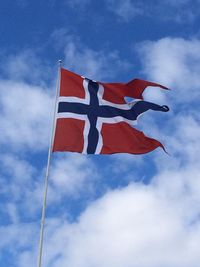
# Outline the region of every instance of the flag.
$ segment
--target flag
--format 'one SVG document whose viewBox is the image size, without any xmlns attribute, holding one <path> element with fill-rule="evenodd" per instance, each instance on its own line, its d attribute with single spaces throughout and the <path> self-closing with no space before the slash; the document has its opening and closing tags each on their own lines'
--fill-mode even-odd
<svg viewBox="0 0 200 267">
<path fill-rule="evenodd" d="M 136 124 L 138 116 L 151 109 L 151 110 L 167 112 L 169 109 L 166 105 L 162 106 L 143 100 L 142 94 L 146 87 L 151 86 L 159 87 L 166 90 L 167 88 L 159 84 L 139 79 L 135 79 L 127 83 L 107 83 L 97 82 L 78 75 L 61 67 L 60 90 L 60 94 L 58 98 L 58 108 L 56 116 L 56 125 L 53 146 L 53 152 L 58 151 L 68 151 L 86 154 L 105 154 L 122 153 L 141 154 L 149 152 L 159 147 L 165 148 L 158 140 L 145 136 L 144 133 L 133 127 Z M 125 97 L 137 99 L 127 103 Z"/>
</svg>

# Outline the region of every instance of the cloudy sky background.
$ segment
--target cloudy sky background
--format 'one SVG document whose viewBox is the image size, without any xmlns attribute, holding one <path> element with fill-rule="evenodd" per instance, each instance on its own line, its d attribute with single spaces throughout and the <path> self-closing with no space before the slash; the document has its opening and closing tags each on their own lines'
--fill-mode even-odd
<svg viewBox="0 0 200 267">
<path fill-rule="evenodd" d="M 161 1 L 113 0 L 94 1 L 90 0 L 33 1 L 23 0 L 7 1 L 0 2 L 0 148 L 0 267 L 35 267 L 37 259 L 40 223 L 45 171 L 53 110 L 57 72 L 57 59 L 63 59 L 64 67 L 93 79 L 108 82 L 120 81 L 125 82 L 137 77 L 160 83 L 172 89 L 168 92 L 150 88 L 145 94 L 145 99 L 170 106 L 171 110 L 167 114 L 150 112 L 141 118 L 137 127 L 163 143 L 170 155 L 166 154 L 160 149 L 143 156 L 126 155 L 98 156 L 85 156 L 73 153 L 55 153 L 53 157 L 49 187 L 43 263 L 46 267 L 182 267 L 199 267 L 200 257 L 199 247 L 200 241 L 200 177 L 199 173 L 200 135 L 199 115 L 200 87 L 200 0 L 165 0 Z"/>
</svg>

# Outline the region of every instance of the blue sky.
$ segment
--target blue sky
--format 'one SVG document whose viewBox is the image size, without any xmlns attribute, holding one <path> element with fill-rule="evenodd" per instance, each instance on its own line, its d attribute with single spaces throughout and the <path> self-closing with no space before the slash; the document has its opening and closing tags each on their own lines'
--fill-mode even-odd
<svg viewBox="0 0 200 267">
<path fill-rule="evenodd" d="M 145 99 L 160 104 L 168 104 L 172 110 L 168 114 L 150 112 L 141 118 L 137 127 L 143 130 L 147 135 L 158 139 L 164 144 L 170 156 L 166 154 L 160 149 L 143 156 L 128 155 L 124 154 L 108 156 L 88 156 L 70 153 L 57 153 L 53 155 L 50 175 L 43 261 L 43 267 L 103 267 L 199 267 L 200 219 L 200 177 L 199 173 L 200 133 L 199 119 L 200 83 L 200 0 L 165 0 L 161 1 L 113 0 L 92 1 L 88 0 L 35 1 L 21 0 L 12 1 L 8 0 L 0 3 L 0 130 L 0 267 L 36 267 L 44 180 L 53 110 L 58 59 L 62 59 L 64 67 L 93 79 L 106 82 L 127 81 L 137 77 L 160 83 L 172 89 L 168 92 L 150 88 L 145 93 Z"/>
</svg>

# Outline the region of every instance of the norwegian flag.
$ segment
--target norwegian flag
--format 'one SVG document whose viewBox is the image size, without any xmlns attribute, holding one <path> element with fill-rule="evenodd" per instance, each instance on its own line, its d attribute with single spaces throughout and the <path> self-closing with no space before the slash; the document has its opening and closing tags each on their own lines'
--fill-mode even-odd
<svg viewBox="0 0 200 267">
<path fill-rule="evenodd" d="M 147 86 L 154 86 L 166 89 L 167 88 L 159 84 L 154 83 L 138 79 L 134 79 L 128 83 L 103 83 L 93 81 L 78 75 L 65 69 L 61 68 L 60 91 L 60 95 L 58 99 L 58 105 L 56 125 L 53 147 L 53 151 L 68 151 L 86 154 L 105 154 L 122 153 L 141 154 L 149 152 L 159 147 L 165 148 L 160 142 L 146 136 L 140 131 L 132 127 L 137 121 L 138 116 L 150 109 L 153 110 L 166 112 L 170 109 L 166 106 L 162 106 L 152 103 L 143 100 L 142 94 Z M 129 103 L 125 102 L 125 97 L 138 99 Z"/>
</svg>

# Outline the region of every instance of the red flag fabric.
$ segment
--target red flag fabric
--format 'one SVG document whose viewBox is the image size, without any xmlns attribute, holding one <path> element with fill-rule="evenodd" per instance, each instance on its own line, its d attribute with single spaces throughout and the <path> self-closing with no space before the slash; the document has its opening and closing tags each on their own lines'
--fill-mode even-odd
<svg viewBox="0 0 200 267">
<path fill-rule="evenodd" d="M 61 68 L 60 91 L 60 95 L 58 99 L 58 107 L 56 123 L 56 127 L 53 146 L 53 152 L 58 151 L 68 151 L 89 154 L 106 154 L 121 153 L 142 154 L 147 153 L 159 147 L 165 148 L 160 142 L 152 138 L 145 136 L 144 133 L 138 130 L 133 127 L 137 120 L 138 116 L 150 109 L 160 111 L 166 112 L 170 109 L 166 106 L 162 106 L 152 103 L 143 100 L 142 94 L 146 87 L 151 86 L 159 87 L 163 89 L 168 89 L 161 85 L 143 80 L 135 79 L 127 83 L 103 83 L 90 80 L 65 69 Z M 130 97 L 138 100 L 128 103 L 125 101 L 125 97 Z"/>
</svg>

